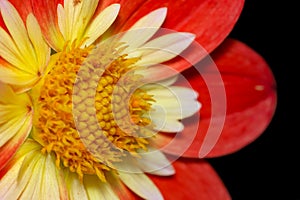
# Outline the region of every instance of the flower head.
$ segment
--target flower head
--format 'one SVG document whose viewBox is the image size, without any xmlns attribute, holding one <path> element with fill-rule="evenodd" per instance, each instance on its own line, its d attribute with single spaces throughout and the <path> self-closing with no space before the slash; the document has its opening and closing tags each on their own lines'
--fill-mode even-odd
<svg viewBox="0 0 300 200">
<path fill-rule="evenodd" d="M 220 155 L 232 152 L 240 148 L 259 135 L 268 123 L 273 111 L 275 99 L 272 75 L 262 59 L 252 64 L 258 67 L 248 72 L 245 68 L 260 57 L 247 47 L 235 41 L 224 42 L 226 53 L 221 49 L 217 50 L 214 57 L 216 64 L 210 60 L 201 62 L 201 72 L 188 67 L 206 57 L 226 37 L 240 13 L 243 3 L 238 1 L 232 3 L 209 1 L 196 3 L 192 1 L 171 3 L 163 2 L 159 3 L 138 1 L 134 3 L 127 1 L 120 3 L 90 0 L 40 1 L 26 1 L 22 6 L 18 0 L 0 0 L 1 17 L 0 42 L 0 152 L 0 196 L 10 199 L 124 199 L 138 196 L 144 199 L 162 199 L 173 195 L 167 192 L 165 181 L 175 181 L 171 188 L 190 188 L 184 176 L 197 183 L 206 182 L 207 188 L 215 184 L 218 191 L 213 198 L 228 198 L 229 195 L 216 174 L 205 161 L 197 162 L 177 159 L 181 156 L 190 157 L 200 157 Z M 234 97 L 236 89 L 226 85 L 227 77 L 219 75 L 231 64 L 241 64 L 242 73 L 255 77 L 260 76 L 258 80 L 241 81 L 245 86 L 247 94 L 253 94 L 255 102 L 251 106 L 245 101 L 232 108 L 230 103 L 226 114 L 226 101 Z M 218 13 L 224 4 L 229 8 L 223 14 L 228 17 L 228 22 L 222 24 L 214 14 L 210 14 L 212 25 L 202 20 L 196 27 L 197 15 L 206 16 L 199 11 L 208 10 L 212 13 Z M 236 126 L 240 131 L 249 123 L 246 133 L 251 135 L 246 137 L 242 135 L 240 144 L 235 144 L 235 134 L 243 134 L 238 131 L 230 132 L 234 123 L 240 123 Z M 192 7 L 196 9 L 189 19 L 177 22 L 176 11 L 181 10 L 185 11 Z M 250 115 L 263 107 L 258 131 L 250 128 L 258 120 L 252 120 Z M 216 191 L 212 188 L 207 192 L 203 191 L 197 196 L 207 198 Z M 207 35 L 210 26 L 219 28 L 214 35 Z M 259 75 L 260 69 L 268 74 L 264 77 Z M 191 175 L 195 173 L 203 173 L 199 178 Z M 246 57 L 247 62 L 243 63 L 239 58 Z M 198 190 L 191 188 L 193 195 Z M 201 46 L 194 41 L 200 42 Z"/>
</svg>

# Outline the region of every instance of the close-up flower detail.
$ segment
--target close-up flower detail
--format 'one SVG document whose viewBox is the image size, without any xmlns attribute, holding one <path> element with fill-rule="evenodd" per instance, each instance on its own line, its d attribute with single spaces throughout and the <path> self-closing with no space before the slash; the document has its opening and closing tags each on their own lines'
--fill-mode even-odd
<svg viewBox="0 0 300 200">
<path fill-rule="evenodd" d="M 231 154 L 241 149 L 259 137 L 271 121 L 276 105 L 276 84 L 269 66 L 261 56 L 241 41 L 227 38 L 242 12 L 244 1 L 202 0 L 169 1 L 87 0 L 0 0 L 0 194 L 0 199 L 182 199 L 231 199 L 230 195 L 219 176 L 205 159 Z"/>
</svg>

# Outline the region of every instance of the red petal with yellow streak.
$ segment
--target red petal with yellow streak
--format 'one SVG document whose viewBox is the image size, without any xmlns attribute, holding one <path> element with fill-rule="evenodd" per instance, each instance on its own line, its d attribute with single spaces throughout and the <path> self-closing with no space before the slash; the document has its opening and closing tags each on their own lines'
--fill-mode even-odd
<svg viewBox="0 0 300 200">
<path fill-rule="evenodd" d="M 56 49 L 60 48 L 56 45 L 62 43 L 63 39 L 62 35 L 59 30 L 58 24 L 57 11 L 57 7 L 58 3 L 63 5 L 63 0 L 46 0 L 40 1 L 32 0 L 32 5 L 34 14 L 36 17 L 38 21 L 42 31 L 46 39 L 52 48 Z"/>
<path fill-rule="evenodd" d="M 24 142 L 28 136 L 31 130 L 32 126 L 31 127 L 32 119 L 33 118 L 29 117 L 28 118 L 21 128 L 19 130 L 6 144 L 1 147 L 0 148 L 0 170 L 7 164 L 19 148 Z"/>
</svg>

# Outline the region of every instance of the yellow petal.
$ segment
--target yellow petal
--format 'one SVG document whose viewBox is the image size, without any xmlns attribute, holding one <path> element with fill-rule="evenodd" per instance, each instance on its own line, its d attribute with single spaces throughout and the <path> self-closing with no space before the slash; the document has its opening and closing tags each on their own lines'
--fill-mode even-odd
<svg viewBox="0 0 300 200">
<path fill-rule="evenodd" d="M 21 70 L 16 69 L 12 67 L 11 68 L 3 67 L 0 64 L 0 80 L 5 83 L 10 84 L 21 87 L 22 88 L 29 88 L 33 86 L 40 78 L 38 75 L 30 73 L 25 72 Z"/>
<path fill-rule="evenodd" d="M 32 118 L 31 101 L 27 94 L 23 93 L 24 94 L 15 94 L 9 86 L 0 82 L 0 97 L 1 95 L 0 104 L 0 148 L 1 152 L 5 152 L 0 154 L 0 168 L 4 166 L 17 150 L 27 137 L 30 132 L 32 125 Z"/>
<path fill-rule="evenodd" d="M 49 59 L 50 53 L 50 49 L 44 40 L 43 37 L 40 27 L 36 19 L 33 15 L 34 14 L 29 14 L 27 18 L 26 24 L 27 26 L 28 34 L 34 48 L 36 56 L 37 62 L 37 66 L 39 66 L 39 72 L 42 73 L 44 72 L 46 65 Z"/>
<path fill-rule="evenodd" d="M 22 54 L 25 59 L 31 61 L 31 63 L 25 63 L 32 67 L 34 72 L 37 70 L 33 68 L 36 66 L 35 59 L 34 51 L 29 39 L 25 26 L 20 16 L 17 11 L 12 5 L 12 4 L 7 1 L 0 1 L 0 7 L 2 16 L 6 26 L 10 33 L 19 50 Z"/>
<path fill-rule="evenodd" d="M 116 200 L 120 199 L 118 197 L 112 189 L 110 185 L 107 183 L 105 183 L 101 182 L 97 176 L 93 176 L 87 175 L 84 178 L 84 185 L 87 192 L 87 194 L 90 200 L 97 199 L 112 200 Z"/>
<path fill-rule="evenodd" d="M 86 37 L 88 38 L 85 43 L 85 45 L 89 45 L 91 44 L 103 34 L 112 24 L 115 20 L 119 12 L 120 6 L 119 4 L 112 4 L 100 13 L 91 23 L 87 28 L 87 30 L 85 36 Z"/>
<path fill-rule="evenodd" d="M 6 60 L 8 62 L 14 66 L 18 69 L 28 73 L 33 73 L 33 71 L 29 68 L 27 68 L 27 67 L 24 60 L 22 60 L 22 56 L 19 50 L 14 42 L 9 35 L 4 29 L 0 27 L 0 56 Z M 1 65 L 0 63 L 0 67 L 1 69 Z M 2 65 L 4 64 L 3 62 Z"/>
</svg>

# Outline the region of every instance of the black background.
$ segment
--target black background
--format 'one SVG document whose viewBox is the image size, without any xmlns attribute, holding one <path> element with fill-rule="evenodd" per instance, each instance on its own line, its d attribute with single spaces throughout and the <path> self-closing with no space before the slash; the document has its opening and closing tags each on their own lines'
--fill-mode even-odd
<svg viewBox="0 0 300 200">
<path fill-rule="evenodd" d="M 298 153 L 300 144 L 297 140 L 299 132 L 296 126 L 299 119 L 299 114 L 297 106 L 299 103 L 292 95 L 299 91 L 299 85 L 296 77 L 299 66 L 294 60 L 299 58 L 299 42 L 296 38 L 296 29 L 300 24 L 295 15 L 295 4 L 288 1 L 246 0 L 244 9 L 241 16 L 232 32 L 230 33 L 230 37 L 235 38 L 245 43 L 256 51 L 265 58 L 273 72 L 277 83 L 278 100 L 276 110 L 273 118 L 269 126 L 261 136 L 254 142 L 237 152 L 226 156 L 209 160 L 222 179 L 232 197 L 233 200 L 244 200 L 251 199 L 255 200 L 268 199 L 300 200 L 300 180 L 299 173 L 300 167 L 297 163 L 300 157 Z"/>
</svg>

